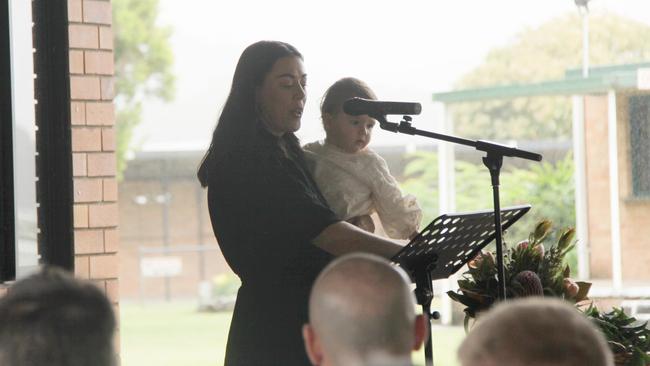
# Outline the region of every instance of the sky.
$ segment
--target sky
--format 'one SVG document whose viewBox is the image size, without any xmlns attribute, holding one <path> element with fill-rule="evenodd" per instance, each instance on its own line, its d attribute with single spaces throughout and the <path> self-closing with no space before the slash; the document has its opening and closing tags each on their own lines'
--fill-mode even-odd
<svg viewBox="0 0 650 366">
<path fill-rule="evenodd" d="M 578 12 L 573 0 L 517 0 L 467 1 L 413 0 L 391 1 L 375 0 L 347 1 L 335 0 L 324 2 L 279 0 L 269 1 L 160 0 L 160 24 L 169 25 L 174 29 L 171 41 L 175 59 L 174 70 L 177 79 L 176 96 L 172 102 L 146 101 L 143 107 L 143 121 L 135 131 L 133 146 L 136 150 L 203 150 L 207 147 L 221 108 L 227 96 L 237 59 L 247 45 L 263 39 L 281 40 L 294 45 L 303 55 L 308 78 L 307 102 L 298 135 L 304 143 L 324 138 L 318 111 L 319 101 L 327 87 L 341 77 L 352 76 L 362 79 L 372 88 L 381 100 L 421 102 L 423 109 L 422 115 L 414 116 L 413 126 L 421 129 L 436 131 L 440 113 L 431 100 L 431 93 L 451 90 L 456 81 L 482 63 L 491 49 L 508 45 L 518 33 L 538 26 L 554 18 Z M 590 0 L 590 14 L 614 13 L 650 24 L 650 0 Z M 422 137 L 403 135 L 376 129 L 370 146 L 435 143 Z"/>
</svg>

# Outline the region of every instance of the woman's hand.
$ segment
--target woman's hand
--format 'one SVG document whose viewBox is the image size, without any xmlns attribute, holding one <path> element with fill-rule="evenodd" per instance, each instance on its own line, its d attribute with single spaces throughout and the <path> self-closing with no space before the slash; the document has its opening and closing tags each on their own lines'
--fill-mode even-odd
<svg viewBox="0 0 650 366">
<path fill-rule="evenodd" d="M 368 232 L 373 233 L 375 232 L 375 225 L 373 220 L 371 216 L 369 215 L 360 215 L 362 216 L 357 216 L 349 219 L 347 220 L 346 221 L 353 225 L 354 225 Z"/>
</svg>

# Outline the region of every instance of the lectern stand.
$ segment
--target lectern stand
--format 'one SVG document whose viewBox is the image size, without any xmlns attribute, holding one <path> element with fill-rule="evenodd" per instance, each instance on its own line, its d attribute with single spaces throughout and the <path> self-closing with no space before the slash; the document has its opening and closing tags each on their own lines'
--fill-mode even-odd
<svg viewBox="0 0 650 366">
<path fill-rule="evenodd" d="M 474 257 L 496 237 L 494 211 L 489 210 L 469 213 L 442 215 L 435 219 L 401 250 L 391 260 L 407 271 L 416 284 L 415 294 L 418 304 L 422 306 L 423 314 L 428 317 L 437 318 L 437 312 L 432 314 L 430 309 L 433 296 L 432 280 L 448 278 Z M 505 208 L 500 211 L 501 230 L 506 230 L 527 212 L 531 208 L 530 204 Z M 429 335 L 425 349 L 426 366 L 433 365 L 431 327 L 429 327 Z"/>
</svg>

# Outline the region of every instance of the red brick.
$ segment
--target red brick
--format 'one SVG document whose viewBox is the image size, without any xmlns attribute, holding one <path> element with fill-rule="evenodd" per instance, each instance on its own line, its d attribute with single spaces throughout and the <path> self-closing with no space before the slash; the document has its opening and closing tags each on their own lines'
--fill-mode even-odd
<svg viewBox="0 0 650 366">
<path fill-rule="evenodd" d="M 84 51 L 84 69 L 86 74 L 92 74 L 113 75 L 114 71 L 113 54 L 112 52 L 98 51 Z"/>
<path fill-rule="evenodd" d="M 112 102 L 91 102 L 86 104 L 86 122 L 88 125 L 101 126 L 110 126 L 114 125 L 115 121 L 115 111 L 114 106 Z"/>
<path fill-rule="evenodd" d="M 0 297 L 4 296 L 5 295 L 7 291 L 7 287 L 4 285 L 0 284 Z"/>
<path fill-rule="evenodd" d="M 102 132 L 100 128 L 93 128 L 75 127 L 71 129 L 72 143 L 72 152 L 83 152 L 102 151 Z"/>
<path fill-rule="evenodd" d="M 74 228 L 88 228 L 88 206 L 84 204 L 75 204 L 73 207 L 74 224 Z"/>
<path fill-rule="evenodd" d="M 88 282 L 95 286 L 95 287 L 101 291 L 103 295 L 106 295 L 106 281 L 104 280 L 90 280 Z"/>
<path fill-rule="evenodd" d="M 68 13 L 68 21 L 71 22 L 81 22 L 82 20 L 82 7 L 81 0 L 69 0 L 67 1 Z"/>
<path fill-rule="evenodd" d="M 70 80 L 71 86 L 71 99 L 76 100 L 97 100 L 101 97 L 100 90 L 100 82 L 98 77 L 94 76 L 71 76 Z"/>
<path fill-rule="evenodd" d="M 104 179 L 103 182 L 103 200 L 106 201 L 117 201 L 118 197 L 118 189 L 117 180 L 114 178 L 110 178 L 108 179 Z"/>
<path fill-rule="evenodd" d="M 74 125 L 85 125 L 86 121 L 85 103 L 83 102 L 71 102 L 71 124 Z"/>
<path fill-rule="evenodd" d="M 115 132 L 113 128 L 102 128 L 102 151 L 108 152 L 113 151 L 116 149 Z"/>
<path fill-rule="evenodd" d="M 89 254 L 104 253 L 104 235 L 103 230 L 76 230 L 74 234 L 75 240 L 75 254 Z"/>
<path fill-rule="evenodd" d="M 87 164 L 88 176 L 116 176 L 116 159 L 114 153 L 94 153 L 92 154 L 88 154 L 87 159 Z"/>
<path fill-rule="evenodd" d="M 104 251 L 107 253 L 118 252 L 119 248 L 119 233 L 117 229 L 104 229 Z"/>
<path fill-rule="evenodd" d="M 89 209 L 88 215 L 89 219 L 89 227 L 93 228 L 108 227 L 114 227 L 118 225 L 118 211 L 116 203 L 110 203 L 106 204 L 99 204 L 89 205 L 88 209 Z"/>
<path fill-rule="evenodd" d="M 75 267 L 74 271 L 75 275 L 75 277 L 83 279 L 89 279 L 90 270 L 89 265 L 89 257 L 85 256 L 75 256 L 74 262 Z"/>
<path fill-rule="evenodd" d="M 115 94 L 114 78 L 112 77 L 102 77 L 101 80 L 101 99 L 104 100 L 111 100 L 114 98 Z"/>
<path fill-rule="evenodd" d="M 118 280 L 115 279 L 105 280 L 106 288 L 106 294 L 111 303 L 118 303 L 119 301 L 119 284 Z"/>
<path fill-rule="evenodd" d="M 118 258 L 116 254 L 110 254 L 106 255 L 94 255 L 89 257 L 90 261 L 90 279 L 112 279 L 118 277 Z"/>
<path fill-rule="evenodd" d="M 112 15 L 110 3 L 107 1 L 92 1 L 84 0 L 83 3 L 83 21 L 88 23 L 111 24 L 112 20 Z"/>
<path fill-rule="evenodd" d="M 103 26 L 104 27 L 99 27 L 99 41 L 100 49 L 104 49 L 111 50 L 113 49 L 113 32 L 111 27 Z"/>
<path fill-rule="evenodd" d="M 97 202 L 102 201 L 103 195 L 103 188 L 102 179 L 78 178 L 74 178 L 74 202 L 78 203 Z"/>
<path fill-rule="evenodd" d="M 71 50 L 69 53 L 69 72 L 72 74 L 84 74 L 84 56 L 83 51 L 77 50 Z"/>
<path fill-rule="evenodd" d="M 87 175 L 87 167 L 86 154 L 84 153 L 74 153 L 72 154 L 73 162 L 73 175 L 74 177 L 85 176 Z"/>
<path fill-rule="evenodd" d="M 70 48 L 76 48 L 97 49 L 99 45 L 99 31 L 97 26 L 93 25 L 70 24 L 69 27 L 69 44 Z"/>
</svg>

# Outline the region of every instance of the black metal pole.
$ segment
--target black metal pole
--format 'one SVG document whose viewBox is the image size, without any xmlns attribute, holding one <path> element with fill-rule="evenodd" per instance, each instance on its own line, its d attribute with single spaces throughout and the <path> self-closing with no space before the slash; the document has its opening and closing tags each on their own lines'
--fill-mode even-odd
<svg viewBox="0 0 650 366">
<path fill-rule="evenodd" d="M 501 223 L 499 187 L 500 183 L 499 181 L 500 169 L 502 165 L 503 158 L 501 155 L 488 153 L 483 159 L 485 166 L 488 167 L 490 173 L 493 192 L 494 217 L 495 227 L 497 272 L 498 282 L 498 290 L 499 300 L 504 301 L 506 297 L 505 270 L 504 266 L 503 249 Z"/>
<path fill-rule="evenodd" d="M 431 319 L 437 317 L 434 317 L 431 311 L 431 303 L 434 295 L 432 281 L 429 266 L 419 269 L 415 273 L 416 286 L 415 293 L 417 302 L 422 305 L 423 316 L 425 316 L 428 323 L 428 335 L 425 347 L 425 366 L 433 366 L 432 330 L 431 329 Z"/>
</svg>

